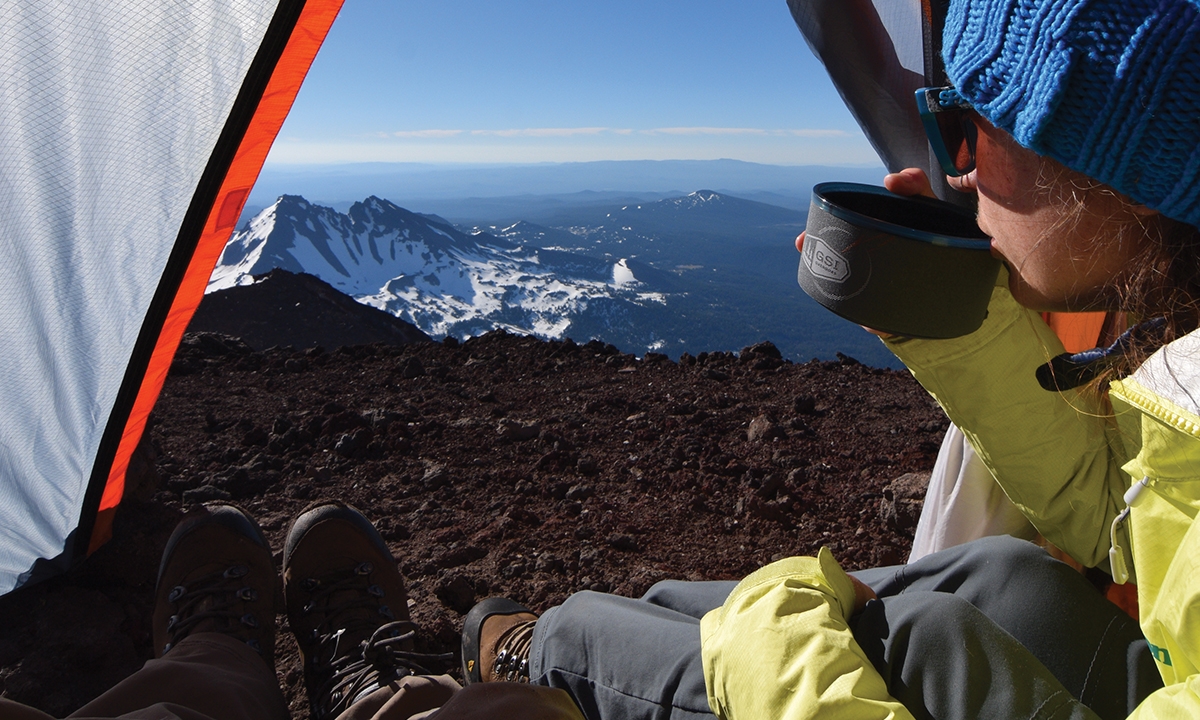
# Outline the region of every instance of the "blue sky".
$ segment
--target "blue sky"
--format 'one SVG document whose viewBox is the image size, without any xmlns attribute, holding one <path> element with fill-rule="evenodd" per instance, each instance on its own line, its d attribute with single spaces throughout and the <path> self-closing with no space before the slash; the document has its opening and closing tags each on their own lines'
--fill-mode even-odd
<svg viewBox="0 0 1200 720">
<path fill-rule="evenodd" d="M 267 161 L 272 164 L 370 162 L 508 163 L 729 158 L 775 164 L 879 164 L 876 157 L 792 21 L 785 0 L 431 0 L 346 0 Z"/>
</svg>

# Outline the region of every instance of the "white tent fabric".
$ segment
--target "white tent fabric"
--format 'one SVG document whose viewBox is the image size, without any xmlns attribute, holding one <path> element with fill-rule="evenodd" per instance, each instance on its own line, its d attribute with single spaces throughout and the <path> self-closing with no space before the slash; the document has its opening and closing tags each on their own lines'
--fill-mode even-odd
<svg viewBox="0 0 1200 720">
<path fill-rule="evenodd" d="M 938 197 L 960 204 L 969 204 L 969 197 L 949 191 L 938 163 L 927 142 L 913 96 L 919 87 L 943 83 L 944 73 L 940 58 L 940 21 L 949 0 L 788 0 L 789 8 L 810 49 L 820 58 L 847 106 L 888 169 L 893 172 L 908 167 L 925 167 Z"/>
<path fill-rule="evenodd" d="M 278 4 L 269 0 L 21 0 L 0 6 L 0 221 L 0 595 L 22 583 L 36 560 L 58 557 L 77 525 L 95 457 L 143 322 L 198 183 Z"/>
</svg>

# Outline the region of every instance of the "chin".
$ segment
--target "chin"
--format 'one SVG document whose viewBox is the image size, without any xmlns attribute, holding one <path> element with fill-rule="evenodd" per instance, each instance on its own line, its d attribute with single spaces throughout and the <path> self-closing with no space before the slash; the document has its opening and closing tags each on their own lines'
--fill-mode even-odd
<svg viewBox="0 0 1200 720">
<path fill-rule="evenodd" d="M 1026 308 L 1039 312 L 1071 312 L 1073 303 L 1071 298 L 1061 297 L 1056 297 L 1055 294 L 1040 290 L 1028 284 L 1020 277 L 1015 274 L 1010 274 L 1008 283 L 1010 292 L 1017 303 Z"/>
<path fill-rule="evenodd" d="M 1009 290 L 1015 301 L 1022 306 L 1040 312 L 1063 310 L 1053 302 L 1042 293 L 1036 290 L 1026 283 L 1015 273 L 1010 273 L 1008 284 Z"/>
<path fill-rule="evenodd" d="M 1026 308 L 1039 312 L 1079 312 L 1112 311 L 1121 310 L 1121 305 L 1118 298 L 1111 297 L 1100 289 L 1086 294 L 1053 292 L 1046 290 L 1040 290 L 1026 283 L 1013 273 L 1009 278 L 1009 289 L 1016 302 Z"/>
</svg>

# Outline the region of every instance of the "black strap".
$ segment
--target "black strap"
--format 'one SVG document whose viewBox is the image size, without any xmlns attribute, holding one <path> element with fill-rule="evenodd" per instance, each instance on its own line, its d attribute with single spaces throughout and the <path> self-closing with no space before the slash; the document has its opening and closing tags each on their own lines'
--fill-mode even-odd
<svg viewBox="0 0 1200 720">
<path fill-rule="evenodd" d="M 1097 377 L 1135 346 L 1151 346 L 1156 348 L 1163 343 L 1167 319 L 1158 317 L 1134 326 L 1121 335 L 1114 343 L 1106 348 L 1096 348 L 1078 353 L 1063 353 L 1036 369 L 1036 375 L 1039 385 L 1047 391 L 1058 392 L 1083 386 Z"/>
</svg>

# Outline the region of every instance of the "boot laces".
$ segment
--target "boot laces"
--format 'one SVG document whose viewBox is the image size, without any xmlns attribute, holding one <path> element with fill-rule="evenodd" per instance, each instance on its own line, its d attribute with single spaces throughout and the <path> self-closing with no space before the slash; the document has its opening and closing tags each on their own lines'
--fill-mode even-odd
<svg viewBox="0 0 1200 720">
<path fill-rule="evenodd" d="M 162 650 L 163 655 L 203 623 L 213 621 L 218 631 L 238 637 L 258 653 L 263 653 L 261 645 L 255 635 L 262 625 L 252 613 L 239 613 L 234 606 L 240 602 L 252 602 L 258 599 L 258 590 L 245 584 L 244 578 L 250 573 L 246 565 L 235 565 L 201 577 L 185 585 L 178 585 L 173 588 L 167 598 L 174 610 L 167 623 L 168 640 Z"/>
<path fill-rule="evenodd" d="M 494 662 L 492 672 L 493 676 L 508 682 L 530 682 L 530 676 L 528 660 L 536 621 L 531 620 L 518 623 L 504 630 L 499 637 L 496 644 L 499 649 Z"/>
<path fill-rule="evenodd" d="M 311 704 L 316 719 L 335 717 L 359 700 L 380 687 L 410 674 L 437 674 L 426 667 L 426 663 L 452 661 L 453 654 L 418 653 L 410 650 L 417 626 L 409 620 L 395 620 L 392 611 L 381 602 L 385 593 L 378 585 L 368 584 L 372 566 L 366 561 L 351 569 L 333 573 L 322 579 L 309 578 L 303 581 L 303 589 L 313 593 L 304 609 L 305 614 L 323 614 L 306 643 L 312 678 Z M 369 632 L 368 638 L 355 644 L 353 639 Z"/>
</svg>

